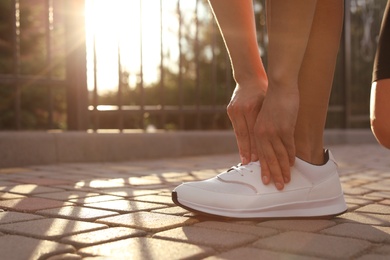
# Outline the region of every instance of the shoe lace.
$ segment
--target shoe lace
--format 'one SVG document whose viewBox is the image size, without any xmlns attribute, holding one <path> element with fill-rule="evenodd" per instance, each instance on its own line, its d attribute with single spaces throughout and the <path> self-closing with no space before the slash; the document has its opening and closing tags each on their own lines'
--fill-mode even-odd
<svg viewBox="0 0 390 260">
<path fill-rule="evenodd" d="M 233 171 L 234 173 L 238 173 L 242 176 L 244 176 L 245 173 L 253 173 L 253 170 L 251 168 L 247 167 L 253 163 L 249 163 L 248 165 L 244 165 L 241 163 L 237 164 L 236 166 L 232 166 L 231 168 L 227 170 L 227 172 L 231 172 Z"/>
</svg>

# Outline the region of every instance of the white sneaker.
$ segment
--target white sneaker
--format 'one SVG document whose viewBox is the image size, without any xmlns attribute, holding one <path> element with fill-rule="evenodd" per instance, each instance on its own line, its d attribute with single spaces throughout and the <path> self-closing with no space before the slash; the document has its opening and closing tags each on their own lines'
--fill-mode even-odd
<svg viewBox="0 0 390 260">
<path fill-rule="evenodd" d="M 327 150 L 326 155 L 328 159 L 326 164 L 319 166 L 312 165 L 296 157 L 295 165 L 291 169 L 291 180 L 282 191 L 278 191 L 273 184 L 266 185 L 262 184 L 259 162 L 253 162 L 247 165 L 238 165 L 208 180 L 184 183 L 175 188 L 172 193 L 172 198 L 175 204 L 192 211 L 220 216 L 238 218 L 261 218 L 324 217 L 339 215 L 347 210 L 337 170 L 337 165 L 331 153 Z"/>
</svg>

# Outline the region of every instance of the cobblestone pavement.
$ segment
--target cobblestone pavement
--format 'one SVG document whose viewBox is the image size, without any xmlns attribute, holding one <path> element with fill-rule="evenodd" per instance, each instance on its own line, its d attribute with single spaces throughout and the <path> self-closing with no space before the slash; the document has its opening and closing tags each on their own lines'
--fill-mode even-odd
<svg viewBox="0 0 390 260">
<path fill-rule="evenodd" d="M 178 259 L 339 259 L 390 259 L 390 152 L 375 144 L 365 145 L 332 146 L 331 149 L 338 160 L 342 183 L 350 212 L 333 219 L 313 220 L 235 220 L 212 218 L 193 214 L 174 205 L 170 197 L 170 190 L 183 181 L 198 180 L 211 177 L 238 162 L 238 155 L 221 155 L 160 160 L 97 164 L 69 164 L 0 169 L 0 259 L 20 259 Z"/>
</svg>

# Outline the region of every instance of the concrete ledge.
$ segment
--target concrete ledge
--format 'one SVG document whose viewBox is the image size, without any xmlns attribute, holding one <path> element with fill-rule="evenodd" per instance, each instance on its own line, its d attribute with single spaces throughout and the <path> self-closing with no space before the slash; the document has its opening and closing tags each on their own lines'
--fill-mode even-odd
<svg viewBox="0 0 390 260">
<path fill-rule="evenodd" d="M 229 131 L 190 131 L 188 132 L 144 133 L 96 133 L 74 132 L 53 133 L 45 132 L 0 132 L 0 167 L 15 167 L 19 166 L 77 162 L 100 162 L 121 161 L 141 159 L 147 159 L 198 155 L 232 153 L 237 151 L 237 147 L 233 132 Z"/>
<path fill-rule="evenodd" d="M 237 147 L 233 131 L 185 131 L 187 132 L 145 133 L 96 133 L 74 132 L 53 133 L 47 132 L 0 132 L 0 168 L 21 166 L 77 162 L 105 162 L 160 158 L 164 157 L 171 158 L 182 156 L 192 156 L 199 155 L 233 153 L 237 152 Z M 324 139 L 326 145 L 370 143 L 375 143 L 376 141 L 370 130 L 326 130 Z"/>
</svg>

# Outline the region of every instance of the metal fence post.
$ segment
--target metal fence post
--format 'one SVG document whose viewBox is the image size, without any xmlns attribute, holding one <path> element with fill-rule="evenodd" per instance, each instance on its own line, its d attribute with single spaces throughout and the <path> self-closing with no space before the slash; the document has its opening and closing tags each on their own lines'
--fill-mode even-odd
<svg viewBox="0 0 390 260">
<path fill-rule="evenodd" d="M 66 19 L 65 23 L 66 43 L 66 49 L 67 53 L 66 60 L 67 101 L 67 118 L 68 130 L 86 130 L 88 127 L 88 100 L 87 77 L 86 45 L 85 22 L 85 0 L 67 0 L 65 3 L 65 13 Z"/>
<path fill-rule="evenodd" d="M 344 78 L 344 92 L 345 90 L 344 97 L 345 119 L 343 126 L 345 128 L 351 128 L 351 0 L 345 0 L 344 9 L 344 13 L 343 48 L 343 54 L 344 52 L 343 59 L 344 59 L 343 63 L 344 67 L 343 66 Z"/>
</svg>

